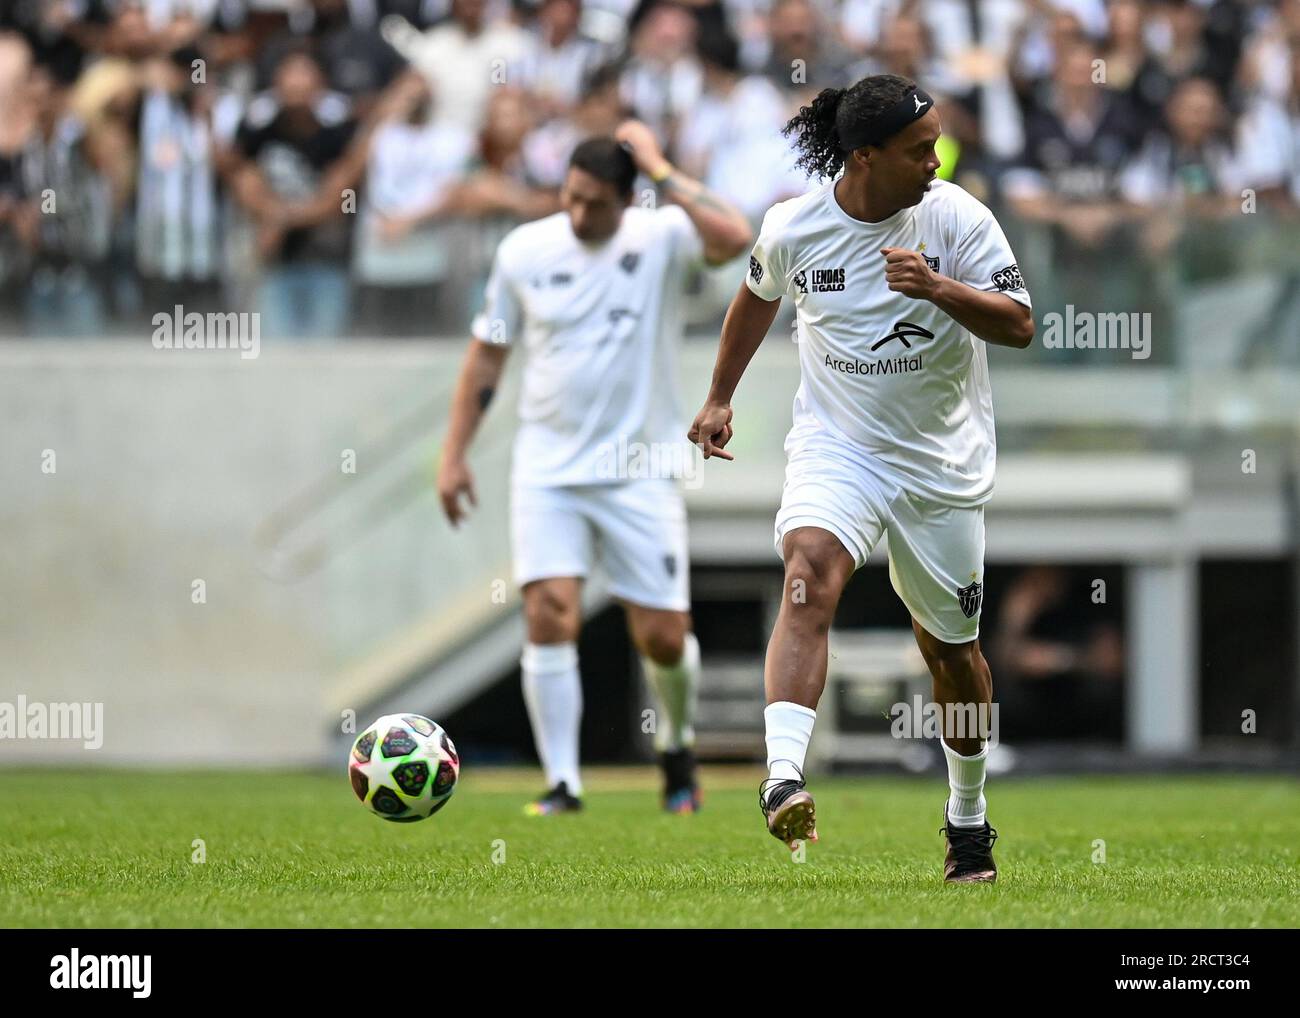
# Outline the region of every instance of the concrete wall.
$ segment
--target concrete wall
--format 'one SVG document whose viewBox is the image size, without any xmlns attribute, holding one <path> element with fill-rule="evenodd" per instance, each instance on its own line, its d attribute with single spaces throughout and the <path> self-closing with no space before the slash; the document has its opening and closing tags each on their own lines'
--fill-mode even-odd
<svg viewBox="0 0 1300 1018">
<path fill-rule="evenodd" d="M 381 649 L 416 619 L 464 605 L 493 606 L 493 582 L 509 583 L 505 468 L 513 415 L 509 391 L 494 410 L 475 453 L 482 503 L 474 523 L 453 536 L 437 509 L 430 469 L 462 343 L 266 348 L 255 361 L 219 351 L 170 352 L 112 344 L 0 345 L 0 705 L 17 701 L 103 703 L 103 747 L 90 753 L 77 742 L 0 738 L 0 763 L 147 763 L 308 764 L 326 750 L 333 720 L 327 690 L 355 662 Z M 710 463 L 702 488 L 690 492 L 698 556 L 733 539 L 718 559 L 771 562 L 771 511 L 779 498 L 784 434 L 797 377 L 796 348 L 773 337 L 762 349 L 736 400 L 736 464 Z M 1129 418 L 1135 427 L 1175 425 L 1188 408 L 1180 379 L 1157 373 L 1090 378 L 1076 372 L 998 370 L 994 379 L 1000 422 L 1016 428 L 1059 416 Z M 1035 503 L 1038 551 L 1078 547 L 1066 492 L 1034 491 L 1031 470 L 1027 498 Z M 687 412 L 694 412 L 707 385 L 714 347 L 690 343 L 682 365 Z M 1276 548 L 1287 539 L 1277 511 L 1265 508 L 1267 521 L 1243 536 Z M 294 550 L 320 553 L 319 569 L 285 583 Z M 279 520 L 278 559 L 260 545 Z M 1122 515 L 1098 532 L 1123 544 Z M 1279 406 L 1296 390 L 1271 377 Z M 348 449 L 357 453 L 355 474 L 340 469 Z M 194 604 L 192 583 L 206 583 L 206 603 Z M 1274 489 L 1255 478 L 1252 500 Z M 731 521 L 738 507 L 750 520 L 742 530 Z"/>
</svg>

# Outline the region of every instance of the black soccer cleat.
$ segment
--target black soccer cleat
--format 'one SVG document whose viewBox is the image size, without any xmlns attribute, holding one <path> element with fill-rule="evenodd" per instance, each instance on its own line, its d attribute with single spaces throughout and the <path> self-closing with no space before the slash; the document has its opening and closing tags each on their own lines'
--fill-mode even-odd
<svg viewBox="0 0 1300 1018">
<path fill-rule="evenodd" d="M 562 781 L 538 799 L 526 805 L 523 811 L 529 816 L 543 816 L 561 813 L 582 811 L 583 805 L 581 799 L 570 794 L 566 781 Z"/>
<path fill-rule="evenodd" d="M 769 832 L 794 852 L 797 840 L 817 841 L 815 806 L 812 795 L 806 791 L 804 780 L 767 778 L 760 784 L 759 805 L 766 818 Z"/>
<path fill-rule="evenodd" d="M 997 870 L 992 853 L 992 847 L 999 834 L 986 822 L 980 827 L 961 828 L 953 826 L 948 820 L 945 806 L 944 825 L 939 832 L 945 835 L 947 846 L 944 868 L 945 883 L 993 883 L 996 879 Z"/>
<path fill-rule="evenodd" d="M 676 814 L 691 814 L 701 811 L 701 797 L 696 774 L 696 761 L 690 748 L 660 753 L 660 764 L 665 777 L 665 788 L 663 798 L 663 807 L 668 812 Z"/>
</svg>

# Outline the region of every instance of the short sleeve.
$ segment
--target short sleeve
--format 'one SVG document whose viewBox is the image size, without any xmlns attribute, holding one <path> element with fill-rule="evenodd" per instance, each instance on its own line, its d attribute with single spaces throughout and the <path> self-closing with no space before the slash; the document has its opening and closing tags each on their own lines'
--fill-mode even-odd
<svg viewBox="0 0 1300 1018">
<path fill-rule="evenodd" d="M 785 260 L 777 238 L 770 211 L 765 216 L 757 239 L 751 251 L 745 281 L 750 291 L 761 299 L 771 302 L 779 300 L 787 291 Z"/>
<path fill-rule="evenodd" d="M 672 247 L 674 260 L 685 266 L 702 263 L 704 258 L 703 241 L 693 223 L 684 209 L 677 205 L 660 206 L 656 214 L 662 226 L 668 233 Z"/>
<path fill-rule="evenodd" d="M 1025 307 L 1031 307 L 1031 300 L 1008 240 L 993 214 L 985 207 L 978 205 L 974 223 L 966 227 L 966 233 L 954 249 L 953 278 L 975 289 L 990 292 L 1002 292 Z"/>
<path fill-rule="evenodd" d="M 520 301 L 503 259 L 503 245 L 499 246 L 493 261 L 485 293 L 484 306 L 471 322 L 471 333 L 474 338 L 484 342 L 500 345 L 511 345 L 520 338 L 523 315 Z"/>
</svg>

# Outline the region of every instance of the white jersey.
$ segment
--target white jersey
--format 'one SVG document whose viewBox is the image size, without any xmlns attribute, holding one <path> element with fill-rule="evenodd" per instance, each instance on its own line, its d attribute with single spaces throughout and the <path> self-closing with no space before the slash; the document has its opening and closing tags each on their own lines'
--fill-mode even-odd
<svg viewBox="0 0 1300 1018">
<path fill-rule="evenodd" d="M 935 180 L 919 205 L 905 208 L 880 223 L 864 223 L 849 216 L 834 197 L 834 181 L 769 209 L 750 260 L 747 284 L 756 295 L 770 301 L 789 294 L 796 301 L 801 373 L 790 443 L 813 431 L 826 431 L 857 444 L 916 495 L 954 506 L 979 505 L 991 496 L 995 462 L 994 420 L 985 344 L 933 304 L 888 289 L 882 247 L 899 247 L 921 252 L 936 272 L 983 291 L 999 291 L 1028 308 L 1030 300 L 1006 237 L 988 208 L 955 184 Z"/>
<path fill-rule="evenodd" d="M 615 236 L 597 248 L 583 244 L 574 235 L 566 212 L 516 227 L 499 245 L 488 282 L 484 310 L 473 319 L 472 334 L 481 341 L 505 344 L 523 343 L 526 354 L 512 472 L 514 485 L 555 486 L 616 482 L 627 478 L 612 458 L 640 447 L 640 456 L 656 456 L 686 444 L 675 359 L 683 330 L 681 296 L 686 268 L 703 258 L 703 244 L 684 209 L 672 205 L 653 209 L 627 207 Z"/>
</svg>

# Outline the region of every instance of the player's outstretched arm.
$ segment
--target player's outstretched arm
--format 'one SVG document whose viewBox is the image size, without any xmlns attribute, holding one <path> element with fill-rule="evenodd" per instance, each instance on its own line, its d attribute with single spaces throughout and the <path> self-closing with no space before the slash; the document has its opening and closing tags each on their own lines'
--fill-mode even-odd
<svg viewBox="0 0 1300 1018">
<path fill-rule="evenodd" d="M 675 167 L 665 158 L 651 129 L 639 121 L 627 119 L 616 129 L 614 136 L 631 154 L 639 169 L 651 178 L 664 194 L 683 209 L 691 220 L 702 241 L 705 261 L 711 265 L 725 264 L 750 249 L 754 239 L 749 222 L 741 211 L 694 179 Z"/>
<path fill-rule="evenodd" d="M 472 339 L 463 363 L 453 395 L 448 429 L 442 446 L 437 479 L 438 492 L 446 516 L 454 527 L 468 514 L 461 504 L 461 495 L 467 497 L 471 506 L 478 505 L 472 474 L 466 460 L 468 447 L 498 387 L 509 347 Z"/>
<path fill-rule="evenodd" d="M 701 447 L 705 458 L 716 456 L 726 460 L 734 460 L 734 456 L 723 449 L 733 436 L 731 399 L 748 364 L 770 328 L 781 301 L 767 301 L 755 296 L 743 282 L 732 301 L 723 324 L 720 344 L 709 393 L 688 434 L 689 440 Z"/>
<path fill-rule="evenodd" d="M 937 273 L 930 269 L 919 252 L 901 248 L 882 248 L 881 253 L 885 259 L 885 274 L 888 288 L 907 296 L 930 301 L 956 321 L 981 339 L 992 344 L 1023 349 L 1031 344 L 1035 329 L 1031 310 L 1003 293 L 983 291 Z"/>
</svg>

